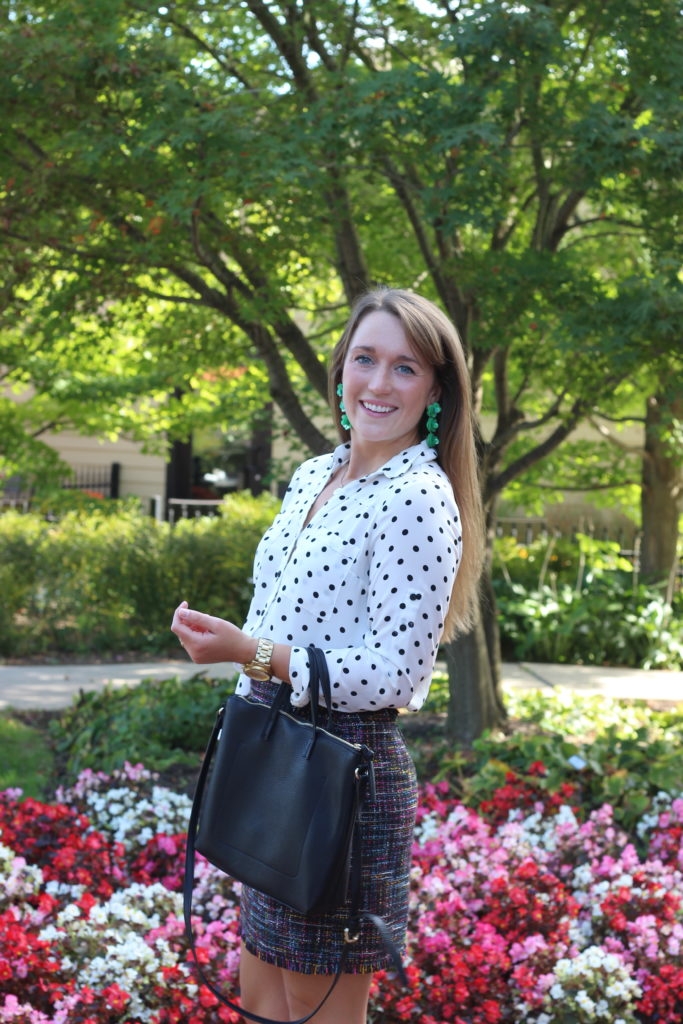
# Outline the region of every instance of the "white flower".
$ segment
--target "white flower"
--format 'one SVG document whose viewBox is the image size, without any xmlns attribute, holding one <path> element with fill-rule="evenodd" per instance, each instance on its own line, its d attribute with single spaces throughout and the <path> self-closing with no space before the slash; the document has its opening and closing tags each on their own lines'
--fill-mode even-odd
<svg viewBox="0 0 683 1024">
<path fill-rule="evenodd" d="M 587 1013 L 593 1014 L 595 1007 L 595 1003 L 583 989 L 576 996 L 576 1002 L 580 1009 L 584 1010 Z"/>
</svg>

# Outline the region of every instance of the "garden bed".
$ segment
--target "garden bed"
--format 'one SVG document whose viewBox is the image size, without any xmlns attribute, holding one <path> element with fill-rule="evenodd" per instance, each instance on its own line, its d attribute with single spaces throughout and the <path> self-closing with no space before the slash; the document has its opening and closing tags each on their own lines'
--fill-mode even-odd
<svg viewBox="0 0 683 1024">
<path fill-rule="evenodd" d="M 406 962 L 410 985 L 404 991 L 388 973 L 376 976 L 371 993 L 369 1024 L 589 1024 L 680 1024 L 683 1006 L 683 708 L 526 693 L 509 698 L 512 734 L 485 737 L 467 757 L 443 746 L 441 709 L 405 719 L 407 740 L 440 781 L 423 780 L 413 854 L 413 876 Z M 238 1019 L 194 983 L 182 930 L 181 894 L 184 836 L 199 754 L 166 765 L 159 774 L 131 765 L 97 773 L 90 767 L 71 772 L 69 752 L 62 752 L 60 771 L 64 784 L 51 800 L 37 801 L 8 790 L 0 798 L 0 1019 L 18 1024 L 205 1024 Z M 198 946 L 208 972 L 234 997 L 239 957 L 239 889 L 199 857 L 195 901 Z M 21 717 L 54 739 L 56 722 L 73 735 L 105 715 L 108 695 L 98 695 L 66 713 L 28 712 Z M 150 682 L 137 695 L 133 715 L 164 697 L 175 707 L 177 690 Z M 112 696 L 108 724 L 127 728 L 122 705 Z M 108 748 L 95 745 L 88 749 L 96 765 Z M 69 751 L 83 762 L 85 748 L 80 739 Z M 205 680 L 208 704 L 216 700 Z"/>
</svg>

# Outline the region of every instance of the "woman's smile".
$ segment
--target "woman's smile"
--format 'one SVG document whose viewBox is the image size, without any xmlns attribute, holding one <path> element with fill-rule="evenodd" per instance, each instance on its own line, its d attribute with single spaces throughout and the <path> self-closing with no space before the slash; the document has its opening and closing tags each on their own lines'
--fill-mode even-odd
<svg viewBox="0 0 683 1024">
<path fill-rule="evenodd" d="M 393 406 L 380 405 L 366 401 L 361 401 L 360 403 L 362 407 L 371 413 L 376 414 L 385 414 L 393 412 L 396 408 Z"/>
</svg>

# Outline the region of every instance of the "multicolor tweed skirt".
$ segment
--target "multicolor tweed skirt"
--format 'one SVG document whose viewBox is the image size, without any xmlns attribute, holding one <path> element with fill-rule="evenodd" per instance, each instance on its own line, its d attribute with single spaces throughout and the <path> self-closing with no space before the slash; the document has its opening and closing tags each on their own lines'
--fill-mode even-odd
<svg viewBox="0 0 683 1024">
<path fill-rule="evenodd" d="M 362 908 L 383 918 L 399 951 L 404 950 L 407 920 L 411 853 L 417 803 L 417 786 L 414 766 L 397 725 L 397 711 L 389 709 L 366 713 L 336 713 L 333 730 L 348 741 L 364 743 L 374 751 L 376 798 L 367 803 L 360 822 L 362 859 Z M 241 896 L 241 935 L 247 949 L 263 961 L 285 969 L 308 974 L 335 974 L 346 946 L 345 972 L 368 973 L 390 967 L 391 961 L 375 929 L 363 920 L 358 943 L 345 943 L 343 933 L 348 921 L 348 902 L 335 912 L 312 916 L 304 916 L 244 884 Z M 253 699 L 270 702 L 277 688 L 271 683 L 252 683 Z M 299 713 L 308 718 L 308 710 L 302 709 Z"/>
</svg>

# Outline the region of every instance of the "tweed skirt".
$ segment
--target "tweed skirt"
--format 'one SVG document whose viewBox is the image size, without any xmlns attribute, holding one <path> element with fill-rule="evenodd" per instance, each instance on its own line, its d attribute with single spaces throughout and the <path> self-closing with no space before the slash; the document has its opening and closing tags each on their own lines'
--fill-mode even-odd
<svg viewBox="0 0 683 1024">
<path fill-rule="evenodd" d="M 364 743 L 374 751 L 376 794 L 374 801 L 367 802 L 360 821 L 362 861 L 362 908 L 383 918 L 399 951 L 405 949 L 412 844 L 417 803 L 417 787 L 415 769 L 398 727 L 396 711 L 389 709 L 366 713 L 336 713 L 333 730 L 348 741 Z M 305 916 L 243 884 L 240 900 L 241 937 L 249 952 L 266 962 L 282 968 L 307 974 L 335 974 L 346 946 L 345 971 L 349 973 L 370 973 L 390 966 L 391 961 L 375 929 L 366 921 L 362 921 L 359 942 L 345 944 L 343 934 L 348 921 L 348 903 L 333 913 Z M 252 683 L 253 699 L 271 702 L 276 687 L 271 683 Z M 308 710 L 293 711 L 308 718 Z"/>
</svg>

